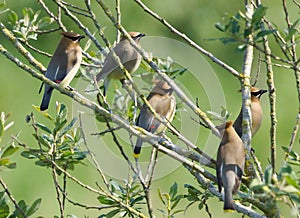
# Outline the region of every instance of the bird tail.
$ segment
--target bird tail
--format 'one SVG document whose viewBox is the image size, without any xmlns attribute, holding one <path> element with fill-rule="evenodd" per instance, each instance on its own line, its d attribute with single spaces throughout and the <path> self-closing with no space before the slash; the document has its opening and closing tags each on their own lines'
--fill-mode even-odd
<svg viewBox="0 0 300 218">
<path fill-rule="evenodd" d="M 143 140 L 139 137 L 138 136 L 136 144 L 134 148 L 134 152 L 133 156 L 136 158 L 138 158 L 140 155 L 141 149 L 143 142 Z"/>
<path fill-rule="evenodd" d="M 229 169 L 226 169 L 227 165 L 224 170 L 226 172 L 222 175 L 227 178 L 223 180 L 224 190 L 224 211 L 226 212 L 230 212 L 234 211 L 233 193 L 235 192 L 236 180 L 237 177 L 236 176 L 235 172 Z M 227 167 L 231 167 L 231 164 L 230 166 Z"/>
<path fill-rule="evenodd" d="M 48 87 L 46 84 L 45 88 L 45 92 L 43 96 L 42 102 L 40 106 L 40 110 L 43 111 L 48 109 L 49 104 L 53 89 L 54 88 Z"/>
<path fill-rule="evenodd" d="M 234 205 L 232 195 L 232 190 L 225 189 L 224 198 L 224 211 L 227 212 L 233 212 L 234 210 Z"/>
</svg>

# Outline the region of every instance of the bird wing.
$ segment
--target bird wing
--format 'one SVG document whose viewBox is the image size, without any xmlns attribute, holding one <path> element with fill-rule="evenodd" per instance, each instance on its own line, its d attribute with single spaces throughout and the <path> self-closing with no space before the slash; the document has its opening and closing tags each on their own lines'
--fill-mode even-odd
<svg viewBox="0 0 300 218">
<path fill-rule="evenodd" d="M 157 123 L 156 123 L 153 115 L 149 109 L 148 109 L 146 105 L 143 105 L 143 106 L 138 117 L 137 122 L 137 126 L 141 127 L 146 130 L 153 133 L 157 128 L 158 127 Z"/>
<path fill-rule="evenodd" d="M 223 150 L 222 145 L 220 145 L 218 151 L 217 155 L 216 172 L 217 179 L 218 189 L 221 194 L 223 184 L 222 183 L 222 171 L 223 165 L 222 167 L 223 163 L 222 150 L 222 148 Z"/>
<path fill-rule="evenodd" d="M 236 132 L 239 136 L 240 137 L 242 137 L 242 110 L 241 110 L 238 116 L 233 125 L 234 128 Z"/>
<path fill-rule="evenodd" d="M 121 62 L 123 65 L 127 62 L 131 60 L 133 55 L 132 55 L 134 51 L 133 49 L 127 40 L 126 40 L 118 43 L 113 49 L 113 50 L 118 57 L 119 57 Z M 107 55 L 107 56 L 103 64 L 103 67 L 100 72 L 97 76 L 97 81 L 98 81 L 105 78 L 112 72 L 119 67 L 118 63 L 114 59 L 112 51 Z"/>
<path fill-rule="evenodd" d="M 59 82 L 63 80 L 67 74 L 67 64 L 68 60 L 67 59 L 67 55 L 63 54 L 60 54 L 57 52 L 56 51 L 52 58 L 47 69 L 45 76 L 49 79 L 55 82 Z"/>
</svg>

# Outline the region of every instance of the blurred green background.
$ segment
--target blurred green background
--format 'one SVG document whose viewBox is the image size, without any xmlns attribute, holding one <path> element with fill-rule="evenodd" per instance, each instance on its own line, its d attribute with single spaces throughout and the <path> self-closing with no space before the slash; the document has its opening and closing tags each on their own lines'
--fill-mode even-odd
<svg viewBox="0 0 300 218">
<path fill-rule="evenodd" d="M 144 3 L 200 45 L 240 72 L 243 61 L 243 54 L 238 52 L 235 44 L 224 45 L 219 41 L 209 39 L 225 36 L 213 26 L 219 22 L 226 13 L 233 15 L 239 11 L 244 11 L 243 1 L 230 0 L 226 1 L 192 0 L 188 1 L 180 0 L 148 0 Z M 15 125 L 8 131 L 2 142 L 10 141 L 10 135 L 20 134 L 19 138 L 30 147 L 37 146 L 32 136 L 33 130 L 25 121 L 25 116 L 33 111 L 32 105 L 39 105 L 42 97 L 38 92 L 41 82 L 31 76 L 17 67 L 2 55 L 0 55 L 1 70 L 0 79 L 0 111 L 12 112 L 11 120 L 15 120 Z M 51 217 L 59 214 L 55 191 L 50 170 L 35 166 L 33 161 L 22 158 L 18 153 L 12 157 L 17 163 L 17 169 L 9 171 L 2 171 L 1 174 L 16 199 L 24 199 L 27 203 L 31 203 L 38 198 L 42 197 L 42 206 L 36 215 Z M 298 109 L 297 96 L 293 71 L 274 67 L 275 79 L 275 84 L 277 92 L 277 166 L 281 166 L 284 154 L 280 146 L 288 146 Z M 149 36 L 164 36 L 182 41 L 160 23 L 148 15 L 131 0 L 121 0 L 122 24 L 130 31 L 139 31 L 145 33 Z M 230 118 L 234 120 L 240 110 L 241 96 L 237 91 L 240 87 L 239 81 L 217 65 L 208 60 L 216 74 L 223 88 L 223 92 L 226 97 L 226 109 L 232 113 Z M 184 184 L 188 183 L 198 187 L 194 178 L 182 167 L 178 167 L 175 171 L 164 177 L 154 181 L 151 192 L 157 217 L 161 217 L 157 209 L 163 207 L 157 196 L 157 187 L 166 193 L 175 180 L 180 185 L 179 193 L 185 193 Z M 269 163 L 270 157 L 270 148 L 269 131 L 270 125 L 268 96 L 266 95 L 261 98 L 265 116 L 261 129 L 255 137 L 253 143 L 257 157 L 261 160 L 264 169 Z M 281 2 L 267 1 L 268 7 L 267 17 L 282 30 L 286 27 Z M 87 160 L 85 165 L 81 165 L 72 173 L 83 182 L 95 187 L 95 181 L 101 180 Z M 96 196 L 70 182 L 68 189 L 71 198 L 90 205 L 97 204 Z M 52 54 L 60 38 L 60 34 L 54 33 L 50 36 L 41 36 L 33 45 Z M 105 27 L 105 32 L 112 43 L 115 38 L 115 30 L 108 19 L 97 5 L 93 3 L 94 11 L 101 25 Z M 17 1 L 7 0 L 7 7 L 15 11 L 19 16 L 24 7 L 31 7 L 34 11 L 43 10 L 36 1 L 29 0 L 23 1 Z M 241 217 L 237 213 L 231 214 L 224 214 L 222 210 L 223 203 L 212 197 L 208 202 L 213 217 Z M 76 215 L 80 217 L 95 217 L 101 213 L 97 211 L 89 211 L 67 204 L 67 213 Z M 204 210 L 198 210 L 197 205 L 193 205 L 185 214 L 178 214 L 177 217 L 203 217 L 208 216 Z M 191 91 L 193 100 L 201 95 L 199 88 L 190 85 L 191 81 L 183 77 L 178 80 Z M 50 113 L 54 111 L 54 104 L 56 100 L 66 103 L 71 106 L 71 101 L 66 97 L 54 92 L 51 103 Z M 0 42 L 14 54 L 24 61 L 1 32 Z M 265 69 L 263 65 L 257 86 L 267 89 Z M 293 23 L 299 16 L 299 9 L 290 4 L 289 11 Z M 34 53 L 34 57 L 47 66 L 49 61 L 47 57 Z M 68 29 L 82 33 L 68 18 L 64 18 L 68 25 Z M 81 19 L 94 33 L 95 29 L 89 20 Z M 286 216 L 291 216 L 289 208 L 280 204 Z M 0 14 L 1 23 L 7 23 L 6 14 Z M 257 57 L 253 64 L 253 75 L 255 75 L 257 67 Z M 210 110 L 208 103 L 200 104 L 204 110 Z M 177 209 L 183 209 L 187 202 L 181 202 Z M 271 47 L 274 53 L 279 53 L 278 47 Z M 107 1 L 113 11 L 114 9 L 113 1 Z M 55 5 L 49 1 L 50 8 L 55 10 Z M 208 130 L 201 128 L 200 131 L 207 135 Z M 294 144 L 299 148 L 299 136 Z M 39 116 L 38 119 L 45 121 L 43 117 Z M 201 142 L 197 145 L 201 148 Z M 73 83 L 77 82 L 76 78 Z"/>
</svg>

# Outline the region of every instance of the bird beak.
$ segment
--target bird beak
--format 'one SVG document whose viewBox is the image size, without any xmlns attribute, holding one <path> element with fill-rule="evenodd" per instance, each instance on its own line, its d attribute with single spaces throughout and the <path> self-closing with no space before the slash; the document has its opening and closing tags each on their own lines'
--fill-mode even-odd
<svg viewBox="0 0 300 218">
<path fill-rule="evenodd" d="M 269 91 L 265 90 L 261 89 L 263 90 L 260 90 L 260 93 L 261 95 Z"/>
<path fill-rule="evenodd" d="M 141 38 L 147 35 L 144 35 L 146 34 L 141 33 L 137 36 L 137 38 Z"/>
<path fill-rule="evenodd" d="M 80 35 L 79 40 L 83 39 L 84 38 L 86 37 L 84 35 Z"/>
</svg>

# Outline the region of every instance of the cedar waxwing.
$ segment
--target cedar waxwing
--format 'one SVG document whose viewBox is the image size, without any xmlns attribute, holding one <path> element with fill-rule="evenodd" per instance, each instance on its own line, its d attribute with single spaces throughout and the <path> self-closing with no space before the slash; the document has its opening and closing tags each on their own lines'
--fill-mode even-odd
<svg viewBox="0 0 300 218">
<path fill-rule="evenodd" d="M 129 73 L 132 73 L 137 70 L 141 62 L 141 55 L 132 47 L 130 43 L 125 36 L 123 36 L 120 41 L 113 49 L 113 50 L 118 57 L 119 57 L 121 62 Z M 100 72 L 96 77 L 96 81 L 99 82 L 99 80 L 104 79 L 104 89 L 103 93 L 105 97 L 106 93 L 109 83 L 111 79 L 120 80 L 124 80 L 125 76 L 123 72 L 120 68 L 118 64 L 115 60 L 111 51 L 106 58 L 104 62 L 103 67 Z M 129 32 L 129 34 L 135 42 L 139 45 L 140 39 L 146 34 L 142 34 L 138 32 Z"/>
<path fill-rule="evenodd" d="M 170 122 L 173 120 L 175 112 L 176 106 L 176 100 L 172 93 L 173 89 L 164 81 L 159 80 L 156 85 L 148 96 L 147 99 L 149 103 L 157 114 L 163 117 Z M 159 133 L 163 132 L 166 128 L 166 126 L 157 120 L 145 104 L 144 103 L 141 110 L 137 120 L 136 125 L 152 133 Z M 140 153 L 143 139 L 138 136 L 136 144 L 134 148 L 134 155 L 137 159 Z"/>
<path fill-rule="evenodd" d="M 260 102 L 260 98 L 263 94 L 267 92 L 267 90 L 259 89 L 255 87 L 252 87 L 251 90 L 251 104 L 252 124 L 252 128 L 251 133 L 252 131 L 252 136 L 254 136 L 256 132 L 257 132 L 261 125 L 263 112 L 261 106 Z M 238 116 L 233 125 L 234 128 L 239 136 L 242 137 L 242 108 Z"/>
<path fill-rule="evenodd" d="M 245 163 L 245 154 L 243 142 L 236 132 L 233 127 L 233 121 L 226 121 L 225 125 L 221 125 L 218 129 L 223 128 L 220 132 L 224 132 L 218 151 L 217 158 L 216 171 L 219 191 L 221 194 L 222 186 L 224 187 L 224 210 L 229 211 L 234 210 L 234 207 L 232 195 L 237 193 L 240 185 Z"/>
<path fill-rule="evenodd" d="M 49 79 L 59 84 L 63 87 L 67 87 L 76 74 L 80 66 L 82 58 L 82 51 L 79 42 L 84 36 L 78 34 L 73 32 L 62 32 L 63 37 L 60 42 L 48 66 L 45 76 Z M 47 84 L 45 84 L 45 89 L 41 105 L 40 106 L 40 110 L 43 111 L 47 109 L 49 104 L 53 88 Z"/>
</svg>

